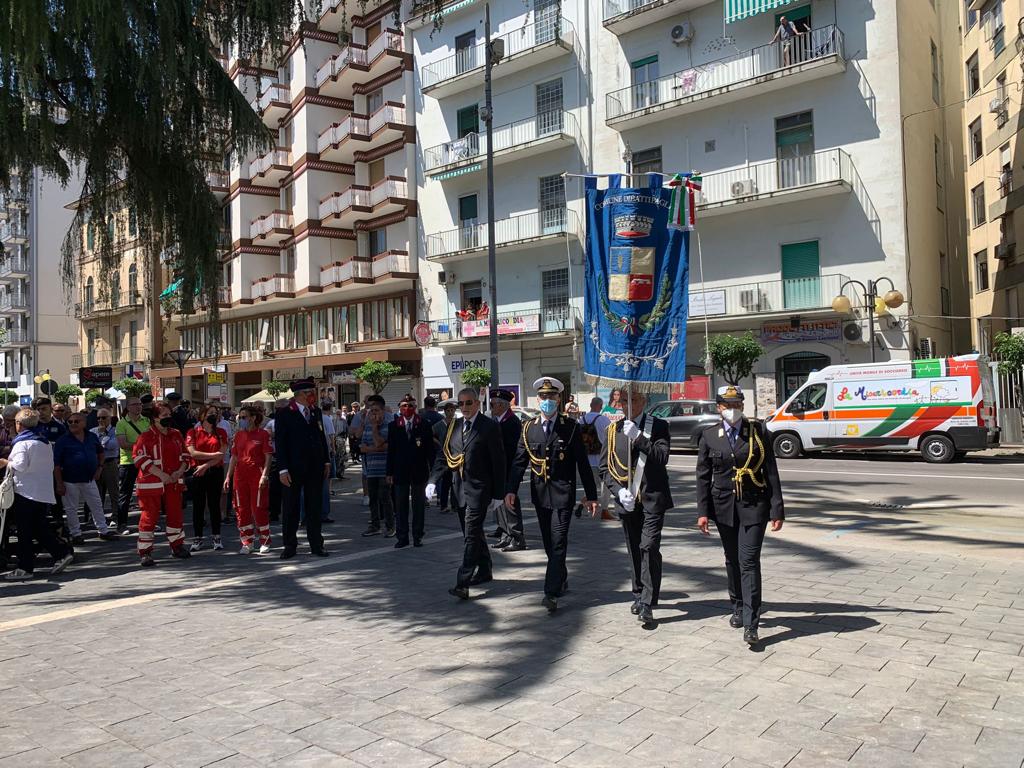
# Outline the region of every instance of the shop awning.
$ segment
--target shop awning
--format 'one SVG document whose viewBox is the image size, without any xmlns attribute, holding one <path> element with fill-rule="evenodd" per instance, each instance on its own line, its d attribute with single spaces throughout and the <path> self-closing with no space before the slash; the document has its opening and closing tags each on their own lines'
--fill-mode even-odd
<svg viewBox="0 0 1024 768">
<path fill-rule="evenodd" d="M 725 23 L 731 23 L 790 4 L 794 0 L 725 0 Z"/>
</svg>

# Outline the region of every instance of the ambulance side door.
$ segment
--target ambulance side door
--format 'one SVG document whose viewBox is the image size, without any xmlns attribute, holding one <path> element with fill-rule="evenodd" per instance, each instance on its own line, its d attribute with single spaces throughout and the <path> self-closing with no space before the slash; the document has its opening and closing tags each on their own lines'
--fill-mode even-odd
<svg viewBox="0 0 1024 768">
<path fill-rule="evenodd" d="M 806 450 L 819 450 L 829 445 L 830 431 L 830 416 L 828 392 L 829 383 L 824 382 L 808 383 L 793 399 L 786 408 L 786 427 L 795 427 L 795 431 L 800 435 L 803 446 Z"/>
</svg>

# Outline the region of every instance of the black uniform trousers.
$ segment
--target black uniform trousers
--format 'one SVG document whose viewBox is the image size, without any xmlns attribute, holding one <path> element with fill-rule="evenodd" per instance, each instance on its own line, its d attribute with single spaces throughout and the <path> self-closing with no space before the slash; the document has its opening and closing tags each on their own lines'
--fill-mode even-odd
<svg viewBox="0 0 1024 768">
<path fill-rule="evenodd" d="M 536 510 L 543 543 L 547 557 L 544 590 L 546 596 L 559 597 L 567 583 L 568 573 L 566 563 L 570 522 L 573 516 L 573 509 L 555 509 L 537 506 Z"/>
<path fill-rule="evenodd" d="M 311 472 L 300 478 L 293 477 L 291 486 L 282 486 L 282 535 L 285 549 L 295 550 L 297 546 L 297 533 L 300 520 L 300 497 L 303 505 L 307 539 L 312 552 L 319 552 L 323 547 L 323 539 L 321 533 L 321 515 L 324 477 L 320 474 Z"/>
<path fill-rule="evenodd" d="M 757 628 L 761 602 L 761 592 L 762 588 L 760 556 L 767 525 L 767 521 L 752 525 L 744 525 L 737 519 L 737 524 L 732 526 L 715 521 L 725 553 L 729 597 L 735 616 L 742 613 L 743 625 L 747 628 Z"/>
<path fill-rule="evenodd" d="M 408 483 L 402 484 L 396 483 L 393 488 L 395 497 L 397 533 L 398 542 L 409 543 L 410 521 L 410 494 L 411 492 L 412 528 L 412 537 L 414 541 L 420 541 L 424 537 L 425 517 L 425 489 L 426 483 Z"/>
<path fill-rule="evenodd" d="M 631 560 L 632 580 L 632 591 L 634 598 L 654 608 L 658 603 L 662 578 L 662 557 L 660 548 L 665 512 L 646 509 L 638 503 L 633 512 L 622 512 L 621 517 L 627 545 Z"/>
<path fill-rule="evenodd" d="M 14 505 L 7 513 L 13 515 L 18 530 L 18 567 L 29 573 L 34 573 L 36 555 L 34 541 L 38 541 L 42 548 L 49 552 L 55 563 L 71 551 L 64 542 L 57 538 L 47 518 L 47 505 L 42 502 L 32 500 L 15 493 Z"/>
<path fill-rule="evenodd" d="M 128 525 L 129 511 L 139 469 L 133 464 L 125 465 L 121 464 L 118 469 L 119 473 L 119 500 L 116 515 L 117 530 L 120 532 L 126 529 Z"/>
<path fill-rule="evenodd" d="M 516 543 L 525 543 L 525 536 L 522 509 L 520 500 L 517 494 L 514 507 L 510 509 L 504 504 L 497 512 L 497 527 L 503 531 L 505 535 L 512 539 Z"/>
<path fill-rule="evenodd" d="M 489 578 L 492 574 L 492 563 L 490 551 L 485 537 L 484 528 L 487 511 L 487 507 L 479 508 L 466 507 L 458 509 L 460 520 L 463 524 L 465 539 L 463 561 L 458 571 L 456 585 L 463 588 L 468 587 L 474 575 L 480 578 Z"/>
<path fill-rule="evenodd" d="M 281 514 L 283 490 L 283 485 L 280 480 L 280 475 L 272 463 L 269 481 L 268 512 L 270 521 L 275 522 L 281 520 Z"/>
</svg>

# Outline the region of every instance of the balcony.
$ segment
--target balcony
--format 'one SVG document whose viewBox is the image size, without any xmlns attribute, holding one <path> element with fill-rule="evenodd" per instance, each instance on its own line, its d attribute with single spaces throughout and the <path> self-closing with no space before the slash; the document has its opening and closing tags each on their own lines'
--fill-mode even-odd
<svg viewBox="0 0 1024 768">
<path fill-rule="evenodd" d="M 835 25 L 814 30 L 790 43 L 780 42 L 761 46 L 750 51 L 697 66 L 609 93 L 606 97 L 606 124 L 619 130 L 634 128 L 785 88 L 790 89 L 812 80 L 844 72 L 846 67 L 843 34 Z"/>
<path fill-rule="evenodd" d="M 540 308 L 539 304 L 522 310 L 498 312 L 496 316 L 498 337 L 510 337 L 540 334 L 554 334 L 574 331 L 580 322 L 578 312 L 568 304 Z M 444 344 L 485 340 L 490 336 L 491 318 L 469 320 L 456 317 L 442 320 L 433 320 L 429 322 L 433 343 Z"/>
<path fill-rule="evenodd" d="M 333 194 L 320 201 L 318 211 L 318 215 L 323 226 L 345 229 L 352 229 L 357 219 L 363 218 L 371 212 L 369 200 L 369 188 L 353 185 L 347 189 Z"/>
<path fill-rule="evenodd" d="M 330 57 L 317 69 L 314 81 L 321 95 L 325 95 L 340 98 L 351 98 L 354 86 L 360 82 L 365 82 L 383 73 L 390 56 L 395 62 L 401 58 L 403 50 L 403 36 L 395 30 L 386 30 L 366 47 L 355 44 L 348 44 L 341 52 Z"/>
<path fill-rule="evenodd" d="M 620 35 L 692 10 L 702 5 L 707 4 L 708 0 L 604 0 L 603 26 L 616 35 Z"/>
<path fill-rule="evenodd" d="M 699 218 L 743 210 L 849 192 L 854 188 L 856 175 L 851 159 L 844 150 L 831 149 L 813 153 L 807 156 L 762 162 L 736 169 L 704 174 L 698 209 Z"/>
<path fill-rule="evenodd" d="M 149 358 L 149 353 L 146 348 L 136 347 L 125 347 L 117 350 L 102 350 L 90 351 L 72 356 L 72 368 L 113 365 L 125 365 L 135 363 L 145 363 Z"/>
<path fill-rule="evenodd" d="M 504 42 L 505 54 L 499 66 L 493 68 L 493 76 L 495 80 L 547 61 L 572 53 L 576 45 L 576 37 L 572 24 L 564 19 L 554 17 L 519 28 L 500 37 Z M 422 92 L 439 99 L 483 84 L 485 57 L 485 46 L 482 42 L 422 67 L 420 79 Z"/>
<path fill-rule="evenodd" d="M 27 258 L 11 256 L 0 262 L 0 280 L 23 279 L 30 277 L 30 266 Z"/>
<path fill-rule="evenodd" d="M 381 254 L 375 255 L 370 265 L 370 275 L 375 282 L 388 278 L 415 278 L 417 273 L 414 262 L 407 252 L 394 250 Z"/>
<path fill-rule="evenodd" d="M 0 232 L 0 241 L 14 245 L 29 243 L 27 229 L 23 222 L 11 221 L 6 224 Z"/>
<path fill-rule="evenodd" d="M 583 240 L 579 219 L 575 211 L 567 208 L 560 208 L 515 216 L 495 222 L 495 248 L 505 251 L 517 251 L 539 246 L 567 237 Z M 454 261 L 472 257 L 486 251 L 488 244 L 487 223 L 477 223 L 454 229 L 427 235 L 427 259 L 439 261 Z"/>
<path fill-rule="evenodd" d="M 0 296 L 0 314 L 19 314 L 28 312 L 28 300 L 26 294 L 14 293 L 9 293 Z"/>
<path fill-rule="evenodd" d="M 822 311 L 832 314 L 831 302 L 840 292 L 841 285 L 848 279 L 843 275 L 836 274 L 817 277 L 785 280 L 771 280 L 737 284 L 727 284 L 720 287 L 710 287 L 697 283 L 691 283 L 689 298 L 689 321 L 703 323 L 706 314 L 709 320 L 734 318 L 752 315 L 770 315 L 789 316 L 796 312 Z"/>
<path fill-rule="evenodd" d="M 290 213 L 279 210 L 251 221 L 250 230 L 250 238 L 253 244 L 264 245 L 279 245 L 293 236 L 293 219 Z"/>
<path fill-rule="evenodd" d="M 227 172 L 218 170 L 209 172 L 206 177 L 206 182 L 212 192 L 218 201 L 223 201 L 229 192 L 230 184 L 230 178 Z"/>
<path fill-rule="evenodd" d="M 251 285 L 251 298 L 255 300 L 281 297 L 294 298 L 294 278 L 287 275 L 277 274 L 254 280 Z"/>
<path fill-rule="evenodd" d="M 74 317 L 83 319 L 103 314 L 107 315 L 135 311 L 144 308 L 143 294 L 139 291 L 125 291 L 103 298 L 91 298 L 75 305 L 74 310 Z"/>
<path fill-rule="evenodd" d="M 291 154 L 289 150 L 278 146 L 264 155 L 252 161 L 249 165 L 249 178 L 251 183 L 276 187 L 291 171 Z"/>
<path fill-rule="evenodd" d="M 16 347 L 25 346 L 30 343 L 29 334 L 26 328 L 9 328 L 0 330 L 0 347 Z"/>
<path fill-rule="evenodd" d="M 263 121 L 269 128 L 277 129 L 281 120 L 291 107 L 290 90 L 286 85 L 272 83 L 250 103 L 253 109 L 262 117 Z"/>
<path fill-rule="evenodd" d="M 368 118 L 354 115 L 350 115 L 340 122 L 332 125 L 318 136 L 317 149 L 320 159 L 349 165 L 354 162 L 358 153 L 369 150 L 372 143 L 378 145 L 386 144 L 404 136 L 406 131 L 406 111 L 400 103 L 389 102 Z"/>
<path fill-rule="evenodd" d="M 495 128 L 493 132 L 495 165 L 537 155 L 549 151 L 582 143 L 578 121 L 571 112 L 551 111 Z M 487 148 L 485 132 L 468 133 L 465 137 L 424 150 L 424 173 L 440 180 L 457 176 L 480 169 L 486 157 Z"/>
</svg>

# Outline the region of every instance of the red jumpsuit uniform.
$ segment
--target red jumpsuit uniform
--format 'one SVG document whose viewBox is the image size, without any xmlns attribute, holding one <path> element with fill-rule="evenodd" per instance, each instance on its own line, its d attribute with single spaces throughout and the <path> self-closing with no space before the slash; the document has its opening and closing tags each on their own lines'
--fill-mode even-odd
<svg viewBox="0 0 1024 768">
<path fill-rule="evenodd" d="M 235 459 L 234 490 L 238 529 L 242 544 L 252 547 L 254 528 L 258 528 L 260 545 L 270 545 L 271 539 L 268 508 L 269 504 L 269 485 L 261 486 L 260 481 L 266 462 L 266 457 L 273 453 L 272 437 L 265 429 L 239 430 L 233 438 L 232 455 Z"/>
<path fill-rule="evenodd" d="M 154 425 L 139 436 L 133 447 L 133 461 L 139 471 L 136 487 L 141 513 L 138 531 L 138 551 L 140 556 L 151 553 L 154 545 L 154 530 L 162 509 L 166 517 L 166 531 L 168 542 L 173 551 L 180 550 L 184 541 L 182 500 L 185 484 L 183 478 L 164 484 L 151 470 L 158 469 L 169 475 L 189 465 L 190 459 L 184 440 L 178 430 L 171 428 L 164 434 Z"/>
</svg>

